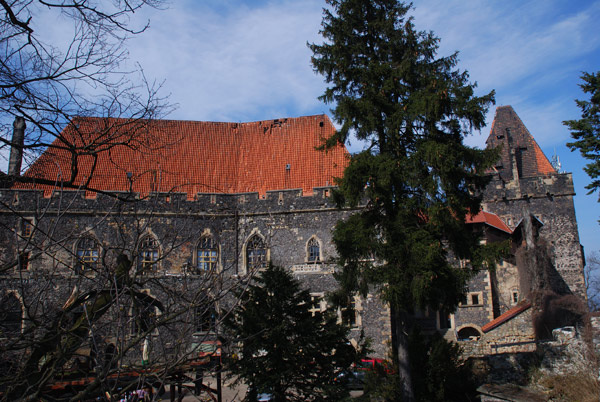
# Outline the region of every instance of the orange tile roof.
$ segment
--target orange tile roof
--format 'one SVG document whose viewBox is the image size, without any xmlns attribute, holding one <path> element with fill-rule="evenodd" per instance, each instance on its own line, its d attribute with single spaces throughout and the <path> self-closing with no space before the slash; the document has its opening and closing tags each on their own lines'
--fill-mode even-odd
<svg viewBox="0 0 600 402">
<path fill-rule="evenodd" d="M 341 177 L 349 159 L 348 151 L 341 144 L 325 152 L 314 149 L 326 138 L 335 132 L 335 128 L 326 115 L 311 116 L 242 123 L 233 123 L 155 120 L 134 121 L 108 118 L 76 118 L 28 170 L 25 177 L 68 181 L 75 166 L 77 170 L 73 183 L 78 186 L 84 184 L 91 173 L 90 188 L 106 191 L 129 191 L 131 186 L 133 191 L 146 194 L 152 191 L 169 192 L 185 192 L 190 197 L 199 192 L 210 193 L 231 193 L 258 192 L 263 196 L 267 190 L 302 189 L 305 194 L 312 194 L 313 188 L 334 184 L 334 177 Z M 68 149 L 73 144 L 80 150 L 89 150 L 89 155 L 79 156 L 77 163 L 73 163 Z M 53 186 L 28 183 L 18 187 L 51 190 Z M 127 176 L 128 171 L 132 174 L 131 183 Z M 94 168 L 94 152 L 98 160 Z"/>
<path fill-rule="evenodd" d="M 483 223 L 496 228 L 507 233 L 511 234 L 512 230 L 496 215 L 492 213 L 481 210 L 477 215 L 473 215 L 467 214 L 466 223 Z"/>
<path fill-rule="evenodd" d="M 524 301 L 520 303 L 514 307 L 510 309 L 495 319 L 486 324 L 482 327 L 482 331 L 485 333 L 495 328 L 514 317 L 518 315 L 522 312 L 530 308 L 532 303 Z"/>
</svg>

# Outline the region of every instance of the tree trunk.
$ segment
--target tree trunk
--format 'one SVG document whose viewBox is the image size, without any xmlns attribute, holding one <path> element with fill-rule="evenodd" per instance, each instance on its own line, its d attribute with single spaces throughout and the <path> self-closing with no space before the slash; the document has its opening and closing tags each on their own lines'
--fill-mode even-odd
<svg viewBox="0 0 600 402">
<path fill-rule="evenodd" d="M 408 344 L 409 316 L 406 312 L 398 309 L 391 306 L 390 311 L 391 315 L 392 337 L 392 346 L 397 358 L 398 373 L 402 386 L 402 402 L 414 402 L 415 398 L 412 385 L 412 380 L 410 368 L 410 360 Z"/>
</svg>

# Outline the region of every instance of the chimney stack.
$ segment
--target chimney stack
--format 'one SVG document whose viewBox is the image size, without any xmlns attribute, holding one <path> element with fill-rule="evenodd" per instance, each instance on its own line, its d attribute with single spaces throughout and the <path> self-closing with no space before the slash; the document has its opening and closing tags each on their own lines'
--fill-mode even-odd
<svg viewBox="0 0 600 402">
<path fill-rule="evenodd" d="M 19 176 L 21 169 L 23 153 L 24 141 L 24 134 L 26 126 L 24 118 L 20 116 L 16 116 L 13 125 L 13 133 L 11 149 L 9 162 L 8 173 L 9 176 Z"/>
</svg>

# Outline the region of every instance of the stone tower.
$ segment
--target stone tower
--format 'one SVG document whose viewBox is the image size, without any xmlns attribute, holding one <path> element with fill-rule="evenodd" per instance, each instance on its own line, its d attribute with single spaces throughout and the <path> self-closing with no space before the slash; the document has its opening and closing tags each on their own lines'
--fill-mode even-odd
<svg viewBox="0 0 600 402">
<path fill-rule="evenodd" d="M 586 297 L 583 271 L 584 263 L 583 251 L 580 244 L 573 200 L 574 193 L 572 173 L 560 173 L 556 171 L 535 140 L 511 106 L 501 106 L 497 108 L 491 131 L 486 143 L 488 147 L 501 147 L 501 155 L 494 169 L 494 176 L 485 193 L 483 206 L 485 210 L 497 214 L 511 229 L 515 230 L 527 215 L 532 216 L 539 225 L 539 236 L 543 238 L 550 247 L 554 268 L 563 282 L 557 286 L 582 297 Z"/>
</svg>

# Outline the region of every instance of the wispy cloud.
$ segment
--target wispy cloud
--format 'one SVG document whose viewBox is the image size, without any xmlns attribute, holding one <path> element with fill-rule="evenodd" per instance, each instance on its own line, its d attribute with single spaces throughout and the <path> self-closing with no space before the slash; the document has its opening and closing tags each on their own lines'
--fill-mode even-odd
<svg viewBox="0 0 600 402">
<path fill-rule="evenodd" d="M 305 43 L 317 40 L 321 14 L 320 2 L 314 1 L 302 2 L 272 2 L 252 8 L 243 6 L 229 9 L 227 13 L 219 13 L 205 7 L 195 7 L 193 12 L 186 8 L 176 8 L 153 14 L 152 27 L 146 34 L 135 39 L 131 54 L 133 60 L 141 60 L 147 74 L 157 77 L 168 77 L 165 88 L 172 93 L 172 100 L 180 104 L 174 115 L 178 118 L 201 120 L 226 120 L 233 121 L 313 113 L 318 104 L 316 100 L 323 90 L 323 80 L 314 74 L 310 65 L 310 52 Z"/>
<path fill-rule="evenodd" d="M 246 121 L 329 112 L 329 107 L 316 99 L 325 89 L 323 78 L 312 71 L 307 42 L 322 42 L 319 32 L 324 0 L 202 0 L 177 0 L 167 10 L 147 11 L 137 15 L 141 22 L 151 19 L 151 29 L 130 42 L 131 61 L 140 63 L 149 79 L 165 80 L 164 90 L 179 107 L 170 117 L 176 119 L 225 121 Z M 600 2 L 595 0 L 507 0 L 503 1 L 459 0 L 415 0 L 413 13 L 417 29 L 432 31 L 441 38 L 439 55 L 448 55 L 459 49 L 460 68 L 470 71 L 471 79 L 479 84 L 479 95 L 495 89 L 497 104 L 513 106 L 549 157 L 556 146 L 563 154 L 570 135 L 561 122 L 579 117 L 573 99 L 583 97 L 578 86 L 580 71 L 597 71 L 600 67 L 600 38 L 597 27 L 600 16 Z M 60 42 L 62 35 L 61 25 L 51 21 L 46 26 L 48 37 Z M 482 146 L 490 129 L 486 128 L 480 133 L 467 138 L 468 144 Z M 584 164 L 572 154 L 567 154 L 571 170 L 579 169 Z M 597 228 L 596 217 L 579 220 L 582 227 L 588 220 Z M 494 108 L 488 113 L 488 125 L 494 116 Z M 581 195 L 584 180 L 578 178 Z M 360 149 L 360 144 L 354 143 L 352 150 Z"/>
<path fill-rule="evenodd" d="M 497 104 L 511 104 L 534 133 L 541 145 L 551 147 L 564 143 L 568 138 L 568 132 L 561 123 L 565 119 L 575 118 L 577 111 L 572 100 L 580 94 L 576 84 L 581 70 L 597 70 L 600 45 L 600 38 L 597 34 L 597 22 L 600 18 L 600 2 L 584 1 L 575 3 L 562 0 L 550 0 L 543 3 L 528 1 L 483 2 L 474 0 L 455 1 L 423 0 L 415 3 L 415 22 L 418 28 L 426 30 L 433 29 L 441 39 L 440 54 L 447 55 L 459 49 L 460 66 L 469 71 L 473 80 L 478 82 L 481 94 L 495 88 Z M 468 138 L 469 144 L 482 146 L 486 136 Z M 493 110 L 489 115 L 488 124 L 493 117 Z"/>
</svg>

